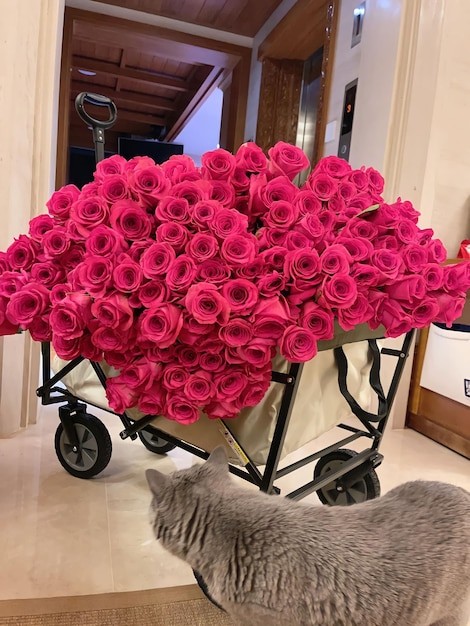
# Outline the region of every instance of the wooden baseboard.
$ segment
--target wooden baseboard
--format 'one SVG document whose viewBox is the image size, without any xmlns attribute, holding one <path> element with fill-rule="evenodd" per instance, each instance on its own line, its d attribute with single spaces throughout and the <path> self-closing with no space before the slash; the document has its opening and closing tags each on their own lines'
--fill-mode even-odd
<svg viewBox="0 0 470 626">
<path fill-rule="evenodd" d="M 446 427 L 433 421 L 422 415 L 418 415 L 413 413 L 408 413 L 407 426 L 408 426 L 469 459 L 470 459 L 470 438 L 465 437 L 450 430 Z"/>
</svg>

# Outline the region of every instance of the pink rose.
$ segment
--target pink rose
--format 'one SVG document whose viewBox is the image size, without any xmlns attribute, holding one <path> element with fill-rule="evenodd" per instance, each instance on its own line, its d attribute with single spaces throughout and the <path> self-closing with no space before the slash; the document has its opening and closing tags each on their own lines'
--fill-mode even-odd
<svg viewBox="0 0 470 626">
<path fill-rule="evenodd" d="M 148 415 L 160 415 L 163 413 L 166 402 L 166 393 L 159 383 L 158 383 L 142 393 L 139 393 L 137 403 L 139 410 Z"/>
<path fill-rule="evenodd" d="M 377 286 L 381 281 L 382 274 L 376 267 L 368 264 L 356 263 L 351 268 L 350 275 L 355 281 L 359 289 L 373 286 Z"/>
<path fill-rule="evenodd" d="M 121 174 L 114 174 L 108 176 L 103 180 L 100 191 L 102 196 L 108 203 L 112 204 L 117 201 L 129 198 L 130 194 L 127 178 Z"/>
<path fill-rule="evenodd" d="M 227 419 L 236 418 L 238 415 L 240 410 L 238 406 L 238 402 L 227 402 L 211 402 L 205 407 L 205 411 L 209 418 L 210 419 Z"/>
<path fill-rule="evenodd" d="M 84 257 L 85 251 L 82 245 L 75 243 L 71 243 L 71 244 L 67 251 L 57 259 L 65 269 L 67 273 L 77 267 L 82 261 Z"/>
<path fill-rule="evenodd" d="M 284 332 L 281 342 L 280 350 L 282 355 L 289 361 L 299 363 L 311 360 L 317 353 L 317 343 L 313 334 L 307 329 L 295 325 L 291 325 Z"/>
<path fill-rule="evenodd" d="M 342 179 L 348 176 L 352 171 L 350 164 L 344 159 L 334 156 L 329 156 L 321 159 L 316 166 L 311 176 L 315 175 L 317 173 L 324 173 L 334 178 Z"/>
<path fill-rule="evenodd" d="M 186 155 L 173 155 L 164 163 L 161 166 L 166 176 L 173 185 L 184 181 L 185 180 L 197 180 L 200 175 L 192 159 Z"/>
<path fill-rule="evenodd" d="M 464 295 L 456 296 L 450 295 L 441 290 L 433 294 L 437 297 L 437 302 L 439 307 L 439 311 L 434 320 L 435 322 L 445 323 L 449 329 L 457 318 L 458 319 L 461 315 L 466 301 Z"/>
<path fill-rule="evenodd" d="M 127 333 L 123 333 L 121 329 L 108 326 L 98 326 L 92 333 L 92 341 L 94 345 L 104 352 L 114 352 L 125 351 L 128 345 L 129 339 Z"/>
<path fill-rule="evenodd" d="M 400 197 L 395 204 L 397 207 L 400 213 L 405 219 L 409 219 L 415 223 L 417 223 L 420 215 L 420 213 L 414 209 L 413 205 L 410 201 L 406 201 L 402 202 Z M 426 230 L 428 230 L 432 232 L 431 228 Z"/>
<path fill-rule="evenodd" d="M 148 167 L 152 167 L 155 165 L 155 161 L 151 158 L 147 156 L 137 156 L 132 158 L 128 161 L 125 161 L 124 166 L 124 172 L 130 173 L 134 171 L 135 169 L 139 168 L 143 169 Z"/>
<path fill-rule="evenodd" d="M 19 324 L 16 323 L 14 324 L 9 321 L 6 315 L 6 310 L 8 303 L 8 299 L 0 296 L 0 336 L 15 334 L 20 330 Z"/>
<path fill-rule="evenodd" d="M 77 277 L 82 286 L 94 297 L 102 297 L 111 286 L 113 270 L 113 265 L 110 259 L 98 256 L 90 255 L 77 267 Z"/>
<path fill-rule="evenodd" d="M 347 205 L 352 200 L 353 200 L 357 193 L 357 189 L 355 185 L 347 180 L 344 180 L 339 183 L 338 188 L 338 196 L 342 198 Z"/>
<path fill-rule="evenodd" d="M 337 192 L 338 188 L 338 183 L 336 179 L 325 173 L 316 173 L 312 176 L 308 178 L 307 184 L 315 195 L 323 202 L 330 200 Z"/>
<path fill-rule="evenodd" d="M 285 258 L 284 271 L 287 276 L 295 283 L 302 281 L 302 284 L 307 283 L 310 285 L 315 284 L 319 277 L 320 267 L 320 259 L 318 253 L 314 250 L 305 249 L 303 250 L 295 250 L 287 253 Z"/>
<path fill-rule="evenodd" d="M 296 196 L 292 205 L 297 208 L 300 216 L 303 216 L 308 213 L 318 214 L 322 209 L 322 202 L 317 197 L 314 193 L 307 189 L 302 189 Z"/>
<path fill-rule="evenodd" d="M 284 246 L 287 236 L 288 232 L 284 229 L 262 227 L 256 232 L 256 236 L 258 240 L 260 249 L 269 249 L 273 247 Z"/>
<path fill-rule="evenodd" d="M 68 283 L 64 283 L 62 284 L 58 284 L 53 286 L 50 292 L 50 296 L 51 304 L 54 305 L 65 299 L 72 291 L 71 285 Z"/>
<path fill-rule="evenodd" d="M 422 276 L 418 275 L 412 275 L 410 276 L 404 276 L 400 278 L 399 282 L 394 283 L 386 287 L 386 290 L 390 298 L 393 299 L 408 303 L 413 304 L 418 300 L 422 300 L 426 294 L 426 285 Z"/>
<path fill-rule="evenodd" d="M 267 159 L 262 149 L 253 142 L 248 142 L 241 145 L 235 156 L 237 166 L 240 168 L 252 173 L 266 172 L 267 168 Z"/>
<path fill-rule="evenodd" d="M 33 340 L 40 342 L 50 342 L 52 339 L 52 331 L 49 322 L 49 315 L 43 315 L 45 316 L 36 317 L 30 325 L 28 329 Z M 5 332 L 4 324 L 0 324 L 0 331 L 1 335 L 13 334 L 10 332 Z M 0 321 L 2 316 L 0 312 Z M 16 327 L 14 327 L 16 332 Z"/>
<path fill-rule="evenodd" d="M 226 181 L 220 180 L 214 180 L 210 181 L 211 187 L 210 199 L 217 201 L 222 207 L 229 208 L 233 208 L 235 201 L 235 191 L 232 185 Z"/>
<path fill-rule="evenodd" d="M 3 272 L 11 270 L 11 268 L 8 262 L 6 252 L 0 252 L 0 276 Z"/>
<path fill-rule="evenodd" d="M 385 337 L 398 337 L 412 329 L 413 322 L 411 316 L 407 314 L 399 303 L 392 300 L 384 300 L 380 306 L 377 313 L 378 321 L 386 328 Z"/>
<path fill-rule="evenodd" d="M 245 170 L 241 168 L 236 167 L 231 178 L 231 182 L 237 195 L 248 192 L 250 185 L 250 179 Z M 248 198 L 245 199 L 248 201 Z"/>
<path fill-rule="evenodd" d="M 171 304 L 159 304 L 154 308 L 150 308 L 144 311 L 139 318 L 138 325 L 139 337 L 155 342 L 161 348 L 169 347 L 175 342 L 182 327 L 183 319 L 181 310 L 177 307 Z"/>
<path fill-rule="evenodd" d="M 141 256 L 140 263 L 144 277 L 151 279 L 164 276 L 167 272 L 171 264 L 176 258 L 176 254 L 172 246 L 168 243 L 152 243 Z"/>
<path fill-rule="evenodd" d="M 170 290 L 178 292 L 187 290 L 190 285 L 192 284 L 196 274 L 196 266 L 192 258 L 184 254 L 182 254 L 171 262 L 166 274 L 165 281 Z"/>
<path fill-rule="evenodd" d="M 50 314 L 50 324 L 54 335 L 59 335 L 71 339 L 80 338 L 83 334 L 87 321 L 87 317 L 81 314 L 85 310 L 80 302 L 74 301 L 72 295 L 66 297 L 63 301 L 54 306 Z M 89 302 L 88 307 L 88 312 L 91 303 Z"/>
<path fill-rule="evenodd" d="M 289 251 L 307 248 L 311 248 L 311 241 L 308 236 L 301 232 L 300 231 L 290 230 L 287 234 L 284 244 Z"/>
<path fill-rule="evenodd" d="M 211 179 L 217 179 L 228 180 L 232 175 L 236 166 L 236 158 L 228 151 L 219 148 L 215 150 L 206 152 L 202 156 L 202 174 L 204 178 Z"/>
<path fill-rule="evenodd" d="M 4 297 L 9 298 L 18 291 L 26 284 L 29 282 L 29 277 L 26 272 L 9 271 L 5 271 L 0 277 L 0 296 Z M 41 281 L 35 281 L 38 282 L 43 282 Z"/>
<path fill-rule="evenodd" d="M 308 237 L 310 241 L 316 244 L 321 241 L 324 237 L 325 232 L 325 228 L 320 219 L 319 214 L 318 216 L 311 213 L 308 213 L 301 219 L 295 227 L 295 229 L 303 233 Z"/>
<path fill-rule="evenodd" d="M 214 258 L 203 262 L 198 267 L 196 276 L 198 281 L 207 282 L 217 284 L 224 283 L 231 275 L 231 270 L 227 265 L 218 259 Z"/>
<path fill-rule="evenodd" d="M 270 383 L 269 377 L 262 381 L 257 381 L 247 386 L 242 393 L 240 399 L 240 405 L 243 407 L 249 407 L 258 405 L 263 399 L 269 387 Z"/>
<path fill-rule="evenodd" d="M 343 231 L 342 235 L 349 234 L 350 236 L 365 239 L 372 242 L 376 238 L 378 234 L 378 230 L 377 226 L 366 220 L 361 218 L 353 218 L 347 225 Z"/>
<path fill-rule="evenodd" d="M 363 167 L 359 170 L 352 170 L 349 175 L 348 180 L 360 191 L 364 191 L 368 188 L 369 184 L 369 178 Z"/>
<path fill-rule="evenodd" d="M 189 287 L 184 303 L 189 313 L 201 324 L 214 324 L 212 323 L 226 324 L 228 320 L 230 312 L 230 307 L 229 303 L 224 296 L 220 294 L 216 286 L 210 283 L 198 283 Z"/>
<path fill-rule="evenodd" d="M 442 242 L 438 239 L 433 239 L 435 240 L 431 240 L 427 246 L 428 258 L 429 262 L 442 263 L 446 260 L 447 256 L 447 252 Z"/>
<path fill-rule="evenodd" d="M 70 339 L 64 336 L 53 334 L 52 339 L 52 344 L 55 351 L 59 358 L 70 361 L 81 355 L 81 342 L 80 338 Z"/>
<path fill-rule="evenodd" d="M 309 330 L 316 340 L 329 340 L 333 338 L 334 334 L 334 315 L 329 311 L 311 301 L 309 301 L 302 305 L 299 321 L 300 326 Z"/>
<path fill-rule="evenodd" d="M 221 354 L 213 353 L 209 353 L 205 352 L 200 355 L 199 363 L 201 368 L 206 371 L 211 372 L 218 373 L 224 370 L 226 366 L 225 361 Z"/>
<path fill-rule="evenodd" d="M 252 280 L 256 278 L 261 275 L 265 268 L 264 263 L 261 257 L 257 256 L 253 262 L 245 266 L 236 268 L 234 273 L 237 277 Z"/>
<path fill-rule="evenodd" d="M 106 395 L 110 408 L 118 414 L 123 414 L 128 408 L 132 408 L 137 402 L 138 397 L 136 391 L 132 389 L 117 376 L 116 377 L 107 379 L 106 384 Z"/>
<path fill-rule="evenodd" d="M 57 218 L 62 222 L 66 221 L 69 218 L 70 210 L 73 204 L 80 196 L 80 190 L 74 185 L 67 185 L 54 192 L 51 197 L 46 203 L 50 215 L 51 215 Z"/>
<path fill-rule="evenodd" d="M 422 269 L 421 275 L 422 275 L 425 281 L 426 287 L 426 292 L 435 291 L 441 288 L 443 284 L 444 280 L 444 268 L 434 263 L 427 263 Z"/>
<path fill-rule="evenodd" d="M 35 318 L 41 316 L 46 312 L 50 305 L 49 291 L 43 284 L 31 282 L 22 286 L 20 290 L 10 296 L 10 300 L 6 308 L 6 317 L 11 324 L 22 326 L 24 328 L 28 328 Z"/>
<path fill-rule="evenodd" d="M 164 367 L 162 383 L 165 388 L 170 391 L 180 390 L 181 392 L 183 389 L 185 384 L 189 377 L 188 371 L 183 367 L 177 364 L 171 364 Z"/>
<path fill-rule="evenodd" d="M 384 188 L 384 180 L 381 174 L 376 170 L 370 167 L 366 169 L 366 174 L 368 178 L 369 184 L 369 188 L 376 193 L 381 194 Z"/>
<path fill-rule="evenodd" d="M 396 227 L 395 231 L 397 238 L 405 244 L 416 243 L 417 239 L 418 228 L 414 222 L 402 218 L 398 223 Z"/>
<path fill-rule="evenodd" d="M 183 424 L 191 424 L 199 419 L 199 411 L 196 405 L 188 401 L 183 394 L 176 394 L 168 397 L 164 413 L 167 418 L 171 419 Z"/>
<path fill-rule="evenodd" d="M 128 245 L 122 235 L 105 225 L 99 225 L 90 232 L 85 242 L 85 247 L 88 252 L 94 255 L 108 256 L 112 256 L 117 253 L 125 251 L 128 249 Z"/>
<path fill-rule="evenodd" d="M 436 298 L 432 297 L 426 297 L 424 301 L 420 302 L 419 305 L 414 308 L 411 314 L 413 322 L 413 327 L 418 328 L 424 328 L 430 325 L 439 315 L 439 305 Z"/>
<path fill-rule="evenodd" d="M 144 253 L 151 246 L 155 243 L 155 239 L 148 238 L 138 241 L 132 242 L 128 249 L 128 253 L 131 258 L 139 264 Z"/>
<path fill-rule="evenodd" d="M 336 214 L 341 215 L 346 211 L 346 207 L 345 202 L 340 196 L 334 196 L 328 200 L 327 205 L 327 210 L 328 210 Z"/>
<path fill-rule="evenodd" d="M 357 298 L 349 308 L 343 308 L 338 310 L 338 320 L 341 327 L 347 331 L 354 329 L 357 325 L 365 323 L 374 317 L 374 309 L 370 304 L 368 299 L 365 295 L 358 293 Z"/>
<path fill-rule="evenodd" d="M 279 317 L 266 315 L 263 316 L 259 315 L 253 325 L 253 336 L 264 342 L 268 345 L 276 345 L 278 339 L 283 335 L 287 322 L 278 318 Z"/>
<path fill-rule="evenodd" d="M 409 244 L 403 248 L 401 252 L 402 256 L 406 269 L 412 273 L 421 273 L 427 263 L 428 260 L 426 251 L 422 247 L 417 244 Z"/>
<path fill-rule="evenodd" d="M 87 197 L 80 197 L 72 206 L 70 212 L 70 218 L 75 222 L 77 230 L 85 237 L 98 225 L 107 222 L 109 217 L 109 207 L 105 198 L 98 196 L 91 196 Z"/>
<path fill-rule="evenodd" d="M 210 401 L 215 395 L 215 387 L 211 380 L 211 376 L 205 372 L 201 371 L 190 375 L 184 387 L 184 396 L 190 401 L 198 405 L 204 404 Z"/>
<path fill-rule="evenodd" d="M 65 271 L 59 264 L 53 262 L 35 263 L 31 269 L 31 277 L 35 283 L 36 282 L 44 284 L 45 286 L 50 287 L 65 280 Z M 0 284 L 1 282 L 3 277 L 0 277 Z"/>
<path fill-rule="evenodd" d="M 231 371 L 222 373 L 214 377 L 214 381 L 216 392 L 216 399 L 230 402 L 236 400 L 248 384 L 248 377 L 240 371 L 238 371 L 234 367 Z"/>
<path fill-rule="evenodd" d="M 382 277 L 381 282 L 383 283 L 387 283 L 391 281 L 396 280 L 402 270 L 403 264 L 402 258 L 399 253 L 383 249 L 374 252 L 372 256 L 372 262 L 380 272 Z"/>
<path fill-rule="evenodd" d="M 209 227 L 213 234 L 220 239 L 226 239 L 228 236 L 246 233 L 248 229 L 248 220 L 246 216 L 234 210 L 228 209 L 220 206 L 209 225 Z"/>
<path fill-rule="evenodd" d="M 453 265 L 449 265 L 444 268 L 444 279 L 445 289 L 450 293 L 454 293 L 458 294 L 465 293 L 470 289 L 470 263 L 466 260 Z"/>
<path fill-rule="evenodd" d="M 220 208 L 219 203 L 213 200 L 204 200 L 196 203 L 192 209 L 192 213 L 191 220 L 198 228 L 208 230 Z"/>
<path fill-rule="evenodd" d="M 168 297 L 168 288 L 163 280 L 155 279 L 141 285 L 137 293 L 130 295 L 129 302 L 130 306 L 137 308 L 143 306 L 148 308 L 155 304 L 161 303 L 166 301 Z"/>
<path fill-rule="evenodd" d="M 397 252 L 403 247 L 403 243 L 397 239 L 394 235 L 381 235 L 376 238 L 374 244 L 375 242 L 375 249 L 385 249 Z M 409 245 L 415 245 L 414 243 Z"/>
<path fill-rule="evenodd" d="M 29 225 L 29 232 L 31 239 L 39 243 L 42 242 L 43 237 L 45 233 L 53 229 L 55 226 L 54 220 L 50 216 L 46 214 L 42 214 L 30 220 Z"/>
<path fill-rule="evenodd" d="M 345 274 L 349 273 L 352 260 L 351 256 L 345 247 L 340 244 L 333 244 L 324 251 L 320 257 L 320 267 L 322 271 L 328 274 L 339 274 L 337 273 Z"/>
<path fill-rule="evenodd" d="M 7 248 L 6 255 L 7 262 L 11 269 L 18 270 L 28 270 L 35 261 L 37 253 L 37 248 L 35 242 L 25 235 L 21 235 Z"/>
<path fill-rule="evenodd" d="M 118 174 L 122 174 L 125 172 L 126 160 L 122 156 L 118 155 L 114 155 L 97 163 L 96 168 L 94 175 L 94 180 L 98 182 L 102 182 L 106 177 L 111 176 Z"/>
<path fill-rule="evenodd" d="M 191 208 L 199 202 L 209 200 L 212 189 L 211 183 L 208 181 L 199 180 L 197 181 L 185 181 L 175 185 L 172 187 L 171 192 L 172 196 L 186 199 Z"/>
<path fill-rule="evenodd" d="M 326 278 L 323 284 L 322 297 L 328 306 L 339 309 L 349 307 L 354 303 L 357 297 L 357 286 L 355 281 L 351 276 L 343 274 L 336 274 L 336 275 Z"/>
<path fill-rule="evenodd" d="M 297 174 L 309 167 L 309 160 L 302 150 L 297 147 L 281 141 L 279 141 L 275 146 L 269 149 L 268 154 L 270 159 L 269 164 L 269 171 L 277 176 L 284 175 L 293 180 Z"/>
<path fill-rule="evenodd" d="M 269 272 L 260 278 L 257 284 L 258 289 L 261 296 L 268 297 L 279 295 L 281 291 L 283 291 L 286 285 L 287 280 L 286 276 L 283 275 L 276 271 L 272 271 L 274 272 Z"/>
<path fill-rule="evenodd" d="M 245 346 L 240 346 L 235 349 L 242 363 L 246 363 L 257 368 L 262 368 L 270 362 L 275 353 L 275 349 L 269 341 L 265 341 L 261 339 L 255 339 Z"/>
<path fill-rule="evenodd" d="M 190 234 L 187 228 L 176 222 L 166 222 L 157 227 L 156 232 L 156 240 L 160 243 L 167 243 L 177 252 L 181 252 L 185 247 L 190 238 Z"/>
<path fill-rule="evenodd" d="M 94 181 L 89 183 L 88 183 L 83 186 L 80 193 L 80 199 L 83 199 L 91 197 L 95 197 L 99 195 L 100 185 L 98 182 Z"/>
<path fill-rule="evenodd" d="M 143 391 L 152 387 L 155 381 L 161 377 L 163 368 L 162 365 L 149 361 L 144 358 L 141 358 L 131 363 L 127 363 L 122 369 L 119 376 L 119 380 L 125 383 L 135 390 Z"/>
<path fill-rule="evenodd" d="M 222 258 L 226 261 L 229 266 L 242 266 L 251 263 L 255 258 L 257 251 L 257 240 L 255 236 L 251 234 L 247 234 L 243 235 L 230 235 L 223 241 L 220 252 Z"/>
<path fill-rule="evenodd" d="M 196 233 L 189 241 L 186 247 L 186 253 L 194 259 L 195 261 L 200 263 L 204 261 L 212 258 L 218 253 L 219 245 L 215 237 L 207 233 Z"/>
<path fill-rule="evenodd" d="M 268 212 L 264 215 L 263 222 L 269 227 L 274 228 L 289 229 L 296 221 L 298 217 L 298 210 L 294 205 L 289 202 L 280 200 L 273 203 Z"/>
<path fill-rule="evenodd" d="M 126 297 L 117 293 L 113 293 L 108 296 L 101 298 L 95 300 L 91 306 L 91 312 L 98 321 L 105 326 L 115 329 L 119 329 L 125 332 L 131 329 L 134 322 L 134 318 L 133 311 Z"/>
<path fill-rule="evenodd" d="M 190 222 L 190 214 L 188 201 L 184 198 L 175 198 L 171 196 L 167 196 L 159 202 L 155 210 L 155 217 L 162 222 L 178 222 L 184 224 Z"/>
<path fill-rule="evenodd" d="M 246 320 L 239 318 L 233 318 L 227 322 L 227 324 L 220 329 L 219 336 L 222 341 L 229 346 L 233 347 L 247 345 L 253 337 L 253 329 L 251 324 Z"/>
<path fill-rule="evenodd" d="M 176 358 L 180 365 L 181 365 L 189 370 L 196 368 L 198 365 L 199 359 L 199 355 L 197 351 L 191 347 L 183 345 L 179 345 L 176 350 Z"/>
<path fill-rule="evenodd" d="M 44 256 L 48 259 L 52 259 L 64 255 L 70 247 L 71 243 L 70 237 L 65 228 L 61 227 L 57 227 L 44 234 L 42 246 L 43 246 Z"/>
<path fill-rule="evenodd" d="M 156 206 L 159 200 L 167 194 L 170 186 L 163 170 L 159 165 L 152 164 L 147 166 L 146 165 L 138 166 L 130 173 L 128 178 L 129 182 L 129 186 L 133 193 L 139 200 L 142 205 L 150 210 Z"/>
<path fill-rule="evenodd" d="M 228 281 L 222 286 L 222 294 L 230 310 L 239 315 L 246 315 L 252 312 L 258 301 L 259 296 L 257 287 L 247 279 L 239 278 Z"/>
<path fill-rule="evenodd" d="M 286 178 L 281 176 L 273 179 L 260 188 L 260 199 L 266 209 L 271 208 L 274 202 L 283 201 L 293 203 L 296 196 L 299 192 L 298 188 Z"/>
<path fill-rule="evenodd" d="M 152 229 L 152 222 L 149 216 L 136 202 L 129 200 L 120 200 L 111 207 L 110 222 L 113 229 L 123 236 L 126 240 L 136 241 L 144 239 L 149 236 Z"/>
<path fill-rule="evenodd" d="M 361 239 L 349 237 L 345 235 L 346 236 L 338 236 L 337 243 L 342 245 L 348 252 L 353 261 L 364 261 L 369 259 L 374 249 L 373 245 L 369 241 Z"/>
</svg>

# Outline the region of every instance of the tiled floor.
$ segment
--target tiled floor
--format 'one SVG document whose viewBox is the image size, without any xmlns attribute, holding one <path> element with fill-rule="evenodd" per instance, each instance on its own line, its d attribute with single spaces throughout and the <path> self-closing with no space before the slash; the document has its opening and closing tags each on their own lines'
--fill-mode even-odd
<svg viewBox="0 0 470 626">
<path fill-rule="evenodd" d="M 151 466 L 167 471 L 192 464 L 193 458 L 183 451 L 174 450 L 166 457 L 158 457 L 147 451 L 139 441 L 121 441 L 119 437 L 120 423 L 116 416 L 101 414 L 112 435 L 114 450 L 109 467 L 98 477 L 89 481 L 73 478 L 59 466 L 54 450 L 54 433 L 58 422 L 56 407 L 43 408 L 39 424 L 11 438 L 0 440 L 0 599 L 86 594 L 151 588 L 193 583 L 192 570 L 165 552 L 153 539 L 148 521 L 149 494 L 143 471 Z M 386 459 L 378 471 L 384 492 L 400 483 L 418 478 L 448 481 L 470 489 L 470 462 L 411 430 L 390 431 L 386 434 L 382 450 Z M 337 431 L 329 431 L 326 435 L 289 457 L 289 462 L 339 439 Z M 307 467 L 280 482 L 281 488 L 292 489 L 311 479 L 311 467 Z M 309 500 L 318 503 L 316 496 L 312 495 Z"/>
</svg>

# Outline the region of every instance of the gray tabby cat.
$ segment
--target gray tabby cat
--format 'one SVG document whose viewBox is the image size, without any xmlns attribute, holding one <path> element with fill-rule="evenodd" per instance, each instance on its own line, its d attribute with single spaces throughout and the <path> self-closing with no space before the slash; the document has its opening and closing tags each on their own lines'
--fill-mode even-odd
<svg viewBox="0 0 470 626">
<path fill-rule="evenodd" d="M 349 507 L 313 507 L 239 486 L 229 478 L 227 459 L 223 448 L 217 448 L 205 464 L 166 476 L 154 470 L 147 470 L 146 474 L 153 496 L 152 507 L 154 532 L 165 548 L 185 561 L 203 577 L 212 598 L 228 612 L 235 622 L 250 626 L 466 626 L 470 591 L 470 494 L 455 486 L 434 482 L 413 482 L 402 485 L 380 499 Z"/>
</svg>

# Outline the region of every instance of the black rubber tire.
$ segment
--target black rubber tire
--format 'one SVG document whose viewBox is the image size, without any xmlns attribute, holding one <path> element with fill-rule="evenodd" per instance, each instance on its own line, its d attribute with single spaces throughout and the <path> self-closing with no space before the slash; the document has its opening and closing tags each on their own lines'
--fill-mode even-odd
<svg viewBox="0 0 470 626">
<path fill-rule="evenodd" d="M 68 440 L 61 422 L 55 433 L 55 450 L 60 463 L 68 473 L 78 478 L 87 479 L 95 476 L 104 470 L 111 458 L 112 452 L 112 442 L 108 431 L 103 423 L 97 418 L 90 414 L 80 413 L 73 416 L 73 423 L 79 439 L 79 450 L 74 452 Z"/>
<path fill-rule="evenodd" d="M 338 491 L 336 487 L 337 481 L 325 486 L 316 492 L 320 500 L 323 504 L 333 506 L 354 504 L 374 499 L 380 496 L 380 482 L 377 474 L 374 469 L 370 469 L 367 474 L 350 488 L 343 491 Z M 356 451 L 348 449 L 340 449 L 324 456 L 319 459 L 314 471 L 314 479 L 318 478 L 332 469 L 337 469 L 344 463 L 358 454 Z"/>
<path fill-rule="evenodd" d="M 154 430 L 150 425 L 138 432 L 139 438 L 144 446 L 151 452 L 159 455 L 163 455 L 172 450 L 176 448 L 176 446 L 164 440 L 157 435 Z"/>
</svg>

